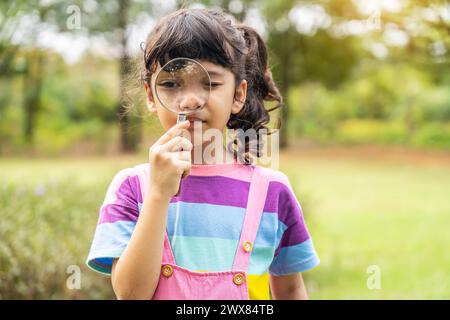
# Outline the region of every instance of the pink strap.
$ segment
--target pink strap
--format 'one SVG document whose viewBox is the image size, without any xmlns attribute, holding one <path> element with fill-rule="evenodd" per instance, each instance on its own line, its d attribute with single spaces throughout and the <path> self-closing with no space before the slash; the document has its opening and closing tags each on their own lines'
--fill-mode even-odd
<svg viewBox="0 0 450 320">
<path fill-rule="evenodd" d="M 165 231 L 164 242 L 164 248 L 163 252 L 162 261 L 164 263 L 168 263 L 175 264 L 175 260 L 171 248 L 169 238 L 168 239 L 167 231 Z M 141 189 L 142 201 L 144 201 L 148 188 L 149 178 L 149 174 L 148 170 L 140 170 L 138 173 L 140 184 Z"/>
<path fill-rule="evenodd" d="M 233 266 L 233 270 L 246 271 L 248 266 L 251 253 L 251 249 L 247 251 L 243 248 L 246 242 L 250 242 L 252 250 L 253 248 L 263 211 L 269 183 L 268 177 L 260 167 L 255 166 L 252 177 L 249 192 L 247 207 L 241 234 Z"/>
<path fill-rule="evenodd" d="M 168 236 L 167 231 L 165 232 L 164 247 L 162 259 L 162 263 L 165 263 L 176 264 L 175 261 L 173 253 Z"/>
</svg>

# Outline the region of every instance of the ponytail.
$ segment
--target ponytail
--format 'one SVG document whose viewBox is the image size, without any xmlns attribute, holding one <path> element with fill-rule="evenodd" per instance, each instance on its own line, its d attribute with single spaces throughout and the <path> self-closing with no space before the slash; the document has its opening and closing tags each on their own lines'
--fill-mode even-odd
<svg viewBox="0 0 450 320">
<path fill-rule="evenodd" d="M 248 164 L 253 163 L 253 156 L 259 157 L 262 156 L 262 151 L 263 143 L 260 139 L 259 131 L 262 129 L 268 129 L 266 126 L 270 120 L 269 112 L 282 107 L 283 100 L 276 85 L 275 84 L 268 63 L 268 51 L 264 42 L 257 32 L 251 27 L 244 25 L 238 25 L 237 29 L 241 31 L 246 44 L 247 50 L 245 57 L 245 78 L 247 81 L 247 96 L 246 101 L 240 112 L 236 114 L 232 114 L 227 125 L 228 129 L 238 129 L 233 144 L 228 146 L 229 150 L 233 152 L 236 157 L 241 155 L 241 162 Z M 276 106 L 268 110 L 264 107 L 264 101 L 277 101 Z M 255 137 L 244 133 L 249 129 L 254 129 Z M 246 135 L 250 141 L 245 141 Z M 245 152 L 239 152 L 243 147 Z M 276 129 L 280 127 L 279 121 Z"/>
</svg>

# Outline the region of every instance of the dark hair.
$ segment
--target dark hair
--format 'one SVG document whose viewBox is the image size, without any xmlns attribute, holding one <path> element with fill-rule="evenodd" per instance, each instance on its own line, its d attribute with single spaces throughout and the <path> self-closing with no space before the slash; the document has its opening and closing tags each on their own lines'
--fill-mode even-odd
<svg viewBox="0 0 450 320">
<path fill-rule="evenodd" d="M 162 18 L 148 36 L 143 48 L 144 54 L 144 67 L 141 74 L 141 79 L 148 82 L 158 63 L 162 66 L 170 60 L 179 57 L 210 61 L 229 69 L 234 74 L 237 86 L 243 79 L 247 79 L 247 99 L 239 113 L 231 115 L 227 125 L 227 129 L 236 129 L 236 135 L 231 143 L 227 147 L 229 151 L 233 153 L 235 158 L 246 164 L 253 162 L 252 153 L 258 157 L 262 157 L 262 142 L 258 134 L 252 137 L 248 135 L 246 140 L 245 132 L 252 127 L 256 133 L 263 129 L 269 129 L 265 126 L 270 122 L 269 112 L 282 106 L 282 98 L 277 87 L 274 82 L 268 63 L 268 53 L 266 45 L 258 33 L 252 28 L 243 24 L 236 24 L 232 17 L 217 9 L 180 9 Z M 268 110 L 264 107 L 264 100 L 277 102 L 276 106 Z M 277 127 L 281 124 L 278 120 Z"/>
</svg>

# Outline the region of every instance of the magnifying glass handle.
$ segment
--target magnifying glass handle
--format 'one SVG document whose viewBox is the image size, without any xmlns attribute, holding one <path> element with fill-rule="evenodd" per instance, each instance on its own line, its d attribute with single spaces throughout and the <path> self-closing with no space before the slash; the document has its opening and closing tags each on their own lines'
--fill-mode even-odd
<svg viewBox="0 0 450 320">
<path fill-rule="evenodd" d="M 186 115 L 184 114 L 178 114 L 177 120 L 177 124 L 178 124 L 185 121 L 186 119 Z"/>
<path fill-rule="evenodd" d="M 186 115 L 184 114 L 178 114 L 177 120 L 177 124 L 185 121 L 186 119 Z M 181 186 L 181 180 L 180 183 L 177 193 L 176 192 L 175 196 L 178 196 L 180 192 Z M 186 176 L 184 172 L 181 177 L 181 179 L 184 179 Z"/>
</svg>

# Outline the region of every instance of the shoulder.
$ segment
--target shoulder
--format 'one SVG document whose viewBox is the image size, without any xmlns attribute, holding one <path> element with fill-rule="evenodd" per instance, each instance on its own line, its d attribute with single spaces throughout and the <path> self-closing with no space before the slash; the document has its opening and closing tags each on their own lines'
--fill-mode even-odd
<svg viewBox="0 0 450 320">
<path fill-rule="evenodd" d="M 142 176 L 148 172 L 149 168 L 149 164 L 148 163 L 144 163 L 142 164 L 138 164 L 134 166 L 121 169 L 117 172 L 116 173 L 113 179 L 113 183 L 115 180 L 115 182 L 120 183 L 128 179 Z"/>
<path fill-rule="evenodd" d="M 267 212 L 277 212 L 279 220 L 285 224 L 283 225 L 292 225 L 302 214 L 302 209 L 289 180 L 288 176 L 283 172 L 269 168 L 262 168 L 262 172 L 268 176 L 269 184 L 264 210 Z"/>
<path fill-rule="evenodd" d="M 290 191 L 292 192 L 292 187 L 289 179 L 287 175 L 281 171 L 270 168 L 262 167 L 261 166 L 259 167 L 262 173 L 268 177 L 269 181 L 269 189 L 273 189 L 274 188 L 279 190 Z"/>
<path fill-rule="evenodd" d="M 131 196 L 134 198 L 141 198 L 140 196 L 141 186 L 146 182 L 142 180 L 147 176 L 146 174 L 148 171 L 148 164 L 140 164 L 130 167 L 123 168 L 116 172 L 109 186 L 105 201 L 105 202 L 110 203 L 114 203 L 119 193 L 121 195 Z"/>
<path fill-rule="evenodd" d="M 295 239 L 296 243 L 300 242 L 298 234 L 301 238 L 303 240 L 308 238 L 308 236 L 304 222 L 303 211 L 299 201 L 292 187 L 287 175 L 281 171 L 268 168 L 264 168 L 263 172 L 269 176 L 269 186 L 266 201 L 264 205 L 264 212 L 277 213 L 278 225 L 278 232 L 280 232 L 280 237 L 285 235 L 290 240 Z"/>
<path fill-rule="evenodd" d="M 280 210 L 280 206 L 292 206 L 298 203 L 295 193 L 292 187 L 289 179 L 287 175 L 281 171 L 263 167 L 259 167 L 262 174 L 266 175 L 269 182 L 267 194 L 266 207 L 269 211 L 276 211 Z"/>
</svg>

